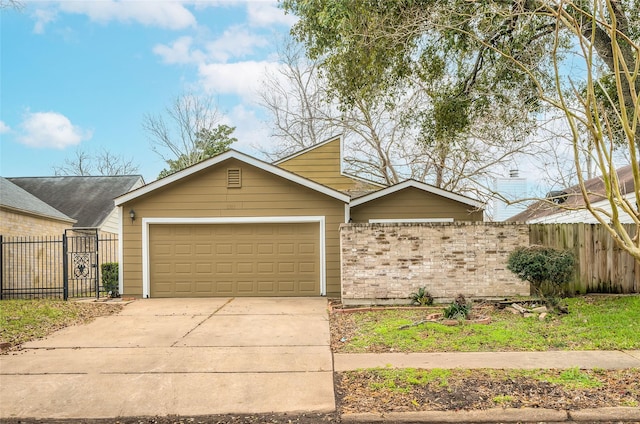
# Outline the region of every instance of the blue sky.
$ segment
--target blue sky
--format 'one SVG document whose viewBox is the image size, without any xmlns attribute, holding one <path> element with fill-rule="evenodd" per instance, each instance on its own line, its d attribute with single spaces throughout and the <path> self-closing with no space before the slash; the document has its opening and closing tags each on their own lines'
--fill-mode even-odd
<svg viewBox="0 0 640 424">
<path fill-rule="evenodd" d="M 217 100 L 224 123 L 238 127 L 234 134 L 239 140 L 233 148 L 256 155 L 271 142 L 264 112 L 256 103 L 256 90 L 266 71 L 278 67 L 276 49 L 279 41 L 288 31 L 295 19 L 278 9 L 275 1 L 251 1 L 91 0 L 87 1 L 24 1 L 25 7 L 21 12 L 4 8 L 0 13 L 0 173 L 3 177 L 53 175 L 53 166 L 60 165 L 79 148 L 90 153 L 103 149 L 134 160 L 147 182 L 154 180 L 165 165 L 162 159 L 151 151 L 149 140 L 141 125 L 145 114 L 159 114 L 177 96 L 188 92 L 210 94 Z"/>
</svg>

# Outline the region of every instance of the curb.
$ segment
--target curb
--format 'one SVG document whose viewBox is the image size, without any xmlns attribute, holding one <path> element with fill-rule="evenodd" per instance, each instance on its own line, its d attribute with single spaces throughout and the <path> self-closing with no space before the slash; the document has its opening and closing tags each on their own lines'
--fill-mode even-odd
<svg viewBox="0 0 640 424">
<path fill-rule="evenodd" d="M 640 422 L 640 408 L 627 407 L 596 408 L 595 409 L 573 410 L 569 411 L 537 408 L 497 408 L 482 410 L 403 412 L 375 413 L 357 413 L 341 414 L 341 420 L 345 423 L 456 423 L 460 422 L 475 423 L 490 423 L 501 422 L 505 423 L 548 422 L 594 422 L 603 421 Z"/>
</svg>

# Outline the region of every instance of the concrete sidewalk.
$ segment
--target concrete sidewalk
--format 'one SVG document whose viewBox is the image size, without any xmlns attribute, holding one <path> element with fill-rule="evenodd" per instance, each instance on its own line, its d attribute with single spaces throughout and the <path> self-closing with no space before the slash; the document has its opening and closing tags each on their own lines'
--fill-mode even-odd
<svg viewBox="0 0 640 424">
<path fill-rule="evenodd" d="M 480 368 L 511 369 L 525 369 L 552 368 L 563 369 L 576 367 L 581 368 L 594 368 L 611 369 L 640 368 L 640 351 L 555 351 L 533 352 L 467 352 L 421 353 L 334 354 L 334 371 L 338 372 L 358 369 L 383 367 L 402 368 L 457 368 L 476 369 Z"/>
</svg>

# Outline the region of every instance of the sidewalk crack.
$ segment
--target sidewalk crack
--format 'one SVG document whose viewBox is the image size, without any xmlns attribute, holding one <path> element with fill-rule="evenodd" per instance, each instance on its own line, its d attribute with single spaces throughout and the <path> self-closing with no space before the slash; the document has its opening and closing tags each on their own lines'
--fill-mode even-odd
<svg viewBox="0 0 640 424">
<path fill-rule="evenodd" d="M 175 347 L 177 343 L 185 338 L 205 322 L 215 315 L 217 313 L 234 300 L 236 299 L 234 298 L 230 298 L 229 300 L 219 307 L 209 315 L 202 320 L 198 323 L 191 329 L 181 337 L 173 343 L 172 343 L 170 347 Z"/>
</svg>

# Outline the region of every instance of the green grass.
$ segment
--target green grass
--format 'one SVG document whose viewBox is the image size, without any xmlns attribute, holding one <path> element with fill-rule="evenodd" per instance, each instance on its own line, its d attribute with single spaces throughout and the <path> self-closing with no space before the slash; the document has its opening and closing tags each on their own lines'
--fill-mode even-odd
<svg viewBox="0 0 640 424">
<path fill-rule="evenodd" d="M 570 388 L 596 388 L 602 386 L 603 383 L 595 377 L 588 374 L 582 371 L 578 368 L 571 368 L 561 372 L 558 376 L 550 376 L 546 375 L 538 376 L 538 379 Z"/>
<path fill-rule="evenodd" d="M 435 311 L 441 312 L 442 308 L 431 309 L 427 312 L 415 310 L 395 310 L 353 313 L 348 318 L 357 329 L 340 348 L 340 352 L 394 351 L 411 352 L 460 351 L 516 351 L 640 349 L 640 296 L 586 296 L 567 300 L 570 313 L 566 315 L 550 315 L 544 322 L 534 318 L 525 318 L 503 311 L 491 312 L 492 322 L 488 325 L 465 323 L 459 326 L 448 327 L 437 323 L 427 323 L 401 330 L 400 326 L 412 323 Z"/>
<path fill-rule="evenodd" d="M 0 343 L 8 343 L 13 347 L 17 346 L 28 341 L 38 339 L 66 326 L 87 322 L 98 316 L 111 314 L 122 309 L 119 305 L 96 303 L 83 303 L 68 301 L 45 299 L 38 299 L 34 300 L 0 300 Z"/>
<path fill-rule="evenodd" d="M 418 369 L 410 368 L 402 369 L 380 368 L 343 372 L 344 377 L 348 380 L 357 376 L 365 375 L 368 382 L 368 388 L 373 391 L 382 391 L 398 393 L 411 393 L 413 386 L 425 386 L 435 383 L 436 386 L 445 388 L 449 387 L 449 381 L 459 382 L 471 377 L 495 381 L 512 381 L 535 380 L 549 383 L 567 389 L 593 389 L 603 386 L 608 378 L 607 371 L 587 370 L 582 370 L 575 368 L 565 370 L 547 369 L 535 369 L 531 370 L 519 369 L 483 369 L 477 370 L 455 369 Z M 491 399 L 496 403 L 510 402 L 510 395 L 501 394 Z M 626 371 L 609 371 L 613 375 L 622 374 Z M 636 373 L 638 370 L 629 370 Z"/>
<path fill-rule="evenodd" d="M 368 387 L 373 390 L 386 390 L 391 392 L 404 393 L 410 392 L 412 386 L 423 386 L 435 382 L 437 386 L 444 387 L 448 387 L 448 378 L 452 375 L 452 371 L 447 369 L 429 369 L 431 370 L 408 368 L 401 369 L 391 368 L 377 368 L 366 371 L 372 374 L 371 381 Z"/>
</svg>

